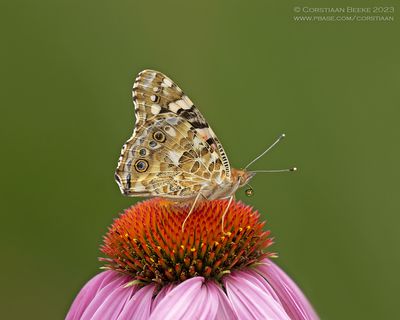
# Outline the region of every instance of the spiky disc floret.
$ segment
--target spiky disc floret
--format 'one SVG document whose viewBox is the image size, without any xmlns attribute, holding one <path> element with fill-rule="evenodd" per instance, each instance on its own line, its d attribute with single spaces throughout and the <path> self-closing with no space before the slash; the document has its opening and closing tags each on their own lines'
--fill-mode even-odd
<svg viewBox="0 0 400 320">
<path fill-rule="evenodd" d="M 232 202 L 226 215 L 224 225 L 225 233 L 222 232 L 221 223 L 223 214 L 229 202 L 225 200 L 204 201 L 198 204 L 187 221 L 183 232 L 182 224 L 190 208 L 189 204 L 184 206 L 161 199 L 152 199 L 137 204 L 129 208 L 113 223 L 104 239 L 104 243 L 100 250 L 109 258 L 102 258 L 106 263 L 106 268 L 132 275 L 135 280 L 146 283 L 155 282 L 162 285 L 171 282 L 179 282 L 195 276 L 202 276 L 206 278 L 213 278 L 219 281 L 223 275 L 234 269 L 239 269 L 252 264 L 272 254 L 264 251 L 272 242 L 268 231 L 262 231 L 265 222 L 258 222 L 259 214 L 250 207 L 238 202 Z"/>
</svg>

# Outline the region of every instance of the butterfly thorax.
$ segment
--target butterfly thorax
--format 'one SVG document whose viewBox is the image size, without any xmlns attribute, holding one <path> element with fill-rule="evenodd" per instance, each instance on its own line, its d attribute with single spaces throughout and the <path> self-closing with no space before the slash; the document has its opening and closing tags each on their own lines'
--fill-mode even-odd
<svg viewBox="0 0 400 320">
<path fill-rule="evenodd" d="M 247 184 L 250 179 L 254 176 L 254 173 L 239 169 L 231 168 L 231 175 L 229 179 L 225 179 L 220 183 L 214 185 L 212 189 L 208 192 L 202 194 L 206 197 L 206 198 L 210 200 L 214 199 L 227 198 L 235 194 L 237 190 Z M 208 191 L 208 189 L 205 190 Z"/>
</svg>

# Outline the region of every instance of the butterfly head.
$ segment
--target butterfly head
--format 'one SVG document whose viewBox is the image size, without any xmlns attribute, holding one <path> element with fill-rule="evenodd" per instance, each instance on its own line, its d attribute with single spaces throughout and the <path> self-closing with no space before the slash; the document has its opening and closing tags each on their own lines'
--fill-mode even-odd
<svg viewBox="0 0 400 320">
<path fill-rule="evenodd" d="M 232 176 L 233 180 L 238 186 L 238 188 L 245 186 L 255 174 L 254 172 L 248 171 L 244 169 L 242 170 L 232 168 Z"/>
</svg>

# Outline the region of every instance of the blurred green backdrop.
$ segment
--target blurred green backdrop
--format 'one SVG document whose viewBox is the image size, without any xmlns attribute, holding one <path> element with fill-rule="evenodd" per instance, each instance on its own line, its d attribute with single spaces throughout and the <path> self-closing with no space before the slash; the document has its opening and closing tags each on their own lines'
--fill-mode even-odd
<svg viewBox="0 0 400 320">
<path fill-rule="evenodd" d="M 393 22 L 297 22 L 293 20 L 295 6 L 322 7 L 370 7 L 379 5 L 378 1 L 204 1 L 200 3 L 185 1 L 75 1 L 20 1 L 1 2 L 1 174 L 1 315 L 2 319 L 62 319 L 81 286 L 98 271 L 98 248 L 107 227 L 116 215 L 135 201 L 120 194 L 113 177 L 121 146 L 130 135 L 134 124 L 131 89 L 136 74 L 143 69 L 152 68 L 166 73 L 180 85 L 205 115 L 223 143 L 233 166 L 242 167 L 284 131 L 288 139 L 253 167 L 263 169 L 297 165 L 300 169 L 297 174 L 261 175 L 254 179 L 255 196 L 245 201 L 262 211 L 276 240 L 274 248 L 280 255 L 278 262 L 302 287 L 323 319 L 394 319 L 398 313 L 399 271 L 399 175 L 399 96 L 400 54 L 398 13 Z M 384 5 L 394 5 L 395 1 L 386 1 Z M 244 200 L 243 189 L 237 195 Z"/>
</svg>

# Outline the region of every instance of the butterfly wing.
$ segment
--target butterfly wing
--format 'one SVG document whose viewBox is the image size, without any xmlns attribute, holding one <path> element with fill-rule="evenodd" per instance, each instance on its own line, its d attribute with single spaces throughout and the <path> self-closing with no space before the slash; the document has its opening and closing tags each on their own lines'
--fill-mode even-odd
<svg viewBox="0 0 400 320">
<path fill-rule="evenodd" d="M 167 77 L 161 73 L 146 69 L 137 76 L 133 90 L 133 98 L 135 106 L 136 124 L 133 135 L 123 147 L 115 176 L 122 192 L 127 195 L 134 196 L 160 196 L 185 199 L 195 197 L 200 190 L 206 193 L 212 191 L 213 186 L 230 179 L 230 165 L 221 144 L 201 114 L 182 90 Z"/>
<path fill-rule="evenodd" d="M 228 177 L 231 175 L 229 161 L 221 144 L 213 131 L 200 112 L 193 103 L 173 81 L 165 75 L 160 72 L 152 70 L 144 70 L 138 74 L 133 87 L 132 95 L 135 106 L 136 128 L 140 128 L 147 120 L 152 119 L 158 115 L 163 113 L 170 112 L 188 121 L 193 127 L 199 136 L 203 138 L 219 155 L 224 165 Z"/>
</svg>

